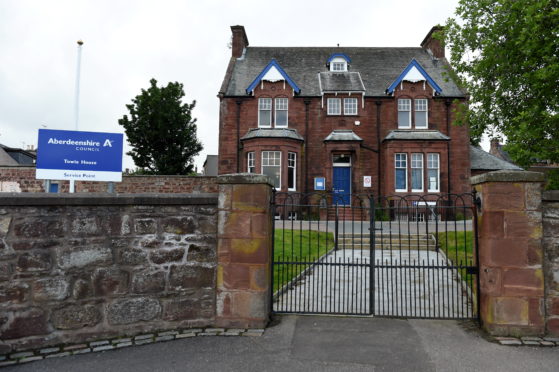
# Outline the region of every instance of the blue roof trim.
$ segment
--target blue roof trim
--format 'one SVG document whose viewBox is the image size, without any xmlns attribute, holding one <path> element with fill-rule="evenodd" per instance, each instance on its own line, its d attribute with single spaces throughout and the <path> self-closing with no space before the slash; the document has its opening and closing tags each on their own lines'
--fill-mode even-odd
<svg viewBox="0 0 559 372">
<path fill-rule="evenodd" d="M 274 58 L 262 71 L 256 78 L 249 86 L 246 90 L 246 94 L 250 94 L 266 74 L 272 67 L 276 67 L 276 68 L 296 93 L 300 93 L 300 89 L 297 85 L 289 76 L 277 62 Z"/>
<path fill-rule="evenodd" d="M 348 62 L 346 63 L 351 63 L 351 59 L 346 54 L 342 53 L 334 53 L 328 58 L 327 63 L 330 63 L 333 59 L 337 57 L 341 57 L 345 59 Z"/>
<path fill-rule="evenodd" d="M 442 93 L 442 89 L 439 86 L 429 75 L 418 62 L 414 58 L 410 63 L 403 71 L 393 83 L 388 87 L 386 91 L 388 94 L 392 94 L 394 90 L 412 68 L 416 67 L 418 70 L 438 94 Z"/>
</svg>

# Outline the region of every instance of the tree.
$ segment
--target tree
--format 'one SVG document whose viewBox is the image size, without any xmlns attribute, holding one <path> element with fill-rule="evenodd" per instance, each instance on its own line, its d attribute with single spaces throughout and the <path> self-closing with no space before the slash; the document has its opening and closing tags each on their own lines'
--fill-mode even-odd
<svg viewBox="0 0 559 372">
<path fill-rule="evenodd" d="M 131 156 L 136 166 L 140 167 L 142 172 L 149 174 L 155 174 L 182 175 L 191 173 L 193 169 L 193 159 L 203 148 L 196 136 L 196 119 L 191 117 L 191 112 L 195 106 L 196 100 L 190 104 L 181 102 L 185 95 L 182 84 L 175 82 L 171 82 L 165 87 L 158 87 L 156 79 L 150 79 L 151 86 L 146 90 L 142 89 L 141 94 L 132 99 L 132 104 L 125 105 L 130 112 L 130 119 L 126 114 L 118 121 L 124 128 L 132 149 L 127 154 Z"/>
<path fill-rule="evenodd" d="M 445 29 L 445 42 L 450 48 L 452 65 L 462 83 L 471 95 L 469 107 L 463 110 L 461 119 L 468 120 L 474 142 L 479 141 L 483 133 L 487 133 L 492 137 L 497 137 L 501 134 L 507 137 L 507 149 L 514 161 L 526 167 L 535 159 L 547 159 L 559 163 L 559 10 L 557 0 L 460 0 L 456 12 L 457 18 L 448 20 Z"/>
</svg>

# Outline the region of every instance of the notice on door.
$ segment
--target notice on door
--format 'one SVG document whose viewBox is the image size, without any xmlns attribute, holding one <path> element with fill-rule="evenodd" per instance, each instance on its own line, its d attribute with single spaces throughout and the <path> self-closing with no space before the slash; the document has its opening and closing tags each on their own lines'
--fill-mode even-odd
<svg viewBox="0 0 559 372">
<path fill-rule="evenodd" d="M 363 186 L 368 188 L 372 187 L 372 177 L 370 176 L 364 176 L 363 179 Z"/>
</svg>

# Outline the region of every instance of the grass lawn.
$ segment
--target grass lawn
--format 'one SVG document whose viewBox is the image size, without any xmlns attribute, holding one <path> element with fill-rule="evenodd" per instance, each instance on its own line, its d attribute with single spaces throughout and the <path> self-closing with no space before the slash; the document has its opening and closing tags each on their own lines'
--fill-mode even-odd
<svg viewBox="0 0 559 372">
<path fill-rule="evenodd" d="M 439 244 L 441 249 L 450 260 L 456 265 L 472 266 L 474 262 L 473 248 L 474 244 L 472 231 L 457 231 L 459 232 L 450 231 L 445 233 L 439 233 L 438 238 Z"/>
<path fill-rule="evenodd" d="M 460 231 L 456 232 L 450 231 L 448 232 L 438 234 L 438 239 L 441 251 L 446 255 L 448 259 L 452 261 L 455 266 L 474 266 L 475 262 L 473 249 L 474 245 L 474 237 L 472 231 Z M 473 276 L 466 273 L 466 269 L 460 269 L 460 274 L 470 287 L 474 287 L 472 281 L 475 281 Z"/>
<path fill-rule="evenodd" d="M 274 262 L 305 262 L 300 264 L 274 264 L 273 282 L 274 288 L 274 292 L 290 281 L 306 268 L 308 264 L 313 262 L 334 248 L 334 238 L 333 233 L 303 230 L 276 229 L 274 239 Z"/>
</svg>

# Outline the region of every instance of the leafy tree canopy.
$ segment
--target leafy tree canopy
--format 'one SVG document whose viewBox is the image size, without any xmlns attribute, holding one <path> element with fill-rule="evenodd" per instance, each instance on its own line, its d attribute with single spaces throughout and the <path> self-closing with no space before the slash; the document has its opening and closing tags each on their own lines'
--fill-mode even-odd
<svg viewBox="0 0 559 372">
<path fill-rule="evenodd" d="M 175 82 L 171 82 L 165 87 L 158 87 L 156 79 L 150 79 L 150 87 L 146 90 L 142 89 L 141 94 L 132 99 L 132 104 L 126 105 L 131 117 L 125 115 L 117 122 L 124 127 L 132 150 L 128 152 L 142 173 L 149 174 L 184 175 L 191 173 L 193 169 L 193 159 L 203 148 L 196 135 L 196 119 L 191 117 L 191 112 L 195 106 L 195 100 L 190 104 L 181 102 L 185 95 L 182 84 Z"/>
<path fill-rule="evenodd" d="M 448 20 L 445 29 L 445 41 L 450 48 L 452 65 L 470 95 L 470 105 L 461 117 L 469 122 L 474 142 L 479 141 L 483 133 L 488 133 L 491 138 L 501 134 L 507 137 L 507 150 L 515 161 L 525 166 L 531 163 L 533 159 L 548 159 L 559 163 L 559 9 L 557 0 L 460 0 L 455 17 Z"/>
</svg>

